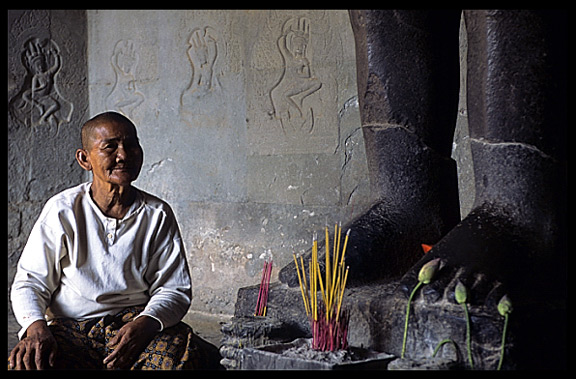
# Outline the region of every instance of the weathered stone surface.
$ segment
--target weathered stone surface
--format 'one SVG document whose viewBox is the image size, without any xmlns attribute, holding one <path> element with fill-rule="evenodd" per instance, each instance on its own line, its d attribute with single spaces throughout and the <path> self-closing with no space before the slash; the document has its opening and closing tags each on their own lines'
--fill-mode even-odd
<svg viewBox="0 0 576 379">
<path fill-rule="evenodd" d="M 145 156 L 144 166 L 136 185 L 165 199 L 173 206 L 184 236 L 194 288 L 193 310 L 232 314 L 237 288 L 258 283 L 264 259 L 274 259 L 273 277 L 277 270 L 292 260 L 292 253 L 304 251 L 309 247 L 312 232 L 328 222 L 347 221 L 371 203 L 371 197 L 356 95 L 354 42 L 347 12 L 315 10 L 183 10 L 179 11 L 87 11 L 91 39 L 88 47 L 91 114 L 112 108 L 124 112 L 137 124 Z"/>
<path fill-rule="evenodd" d="M 194 310 L 232 314 L 237 288 L 257 283 L 264 258 L 274 257 L 274 273 L 292 260 L 292 252 L 302 253 L 309 249 L 312 233 L 328 223 L 349 221 L 372 204 L 363 134 L 361 127 L 356 82 L 355 49 L 348 13 L 343 10 L 273 10 L 269 11 L 213 10 L 148 11 L 144 10 L 40 11 L 9 11 L 8 107 L 31 85 L 30 76 L 22 62 L 25 41 L 37 37 L 39 44 L 50 38 L 58 47 L 62 65 L 54 77 L 57 101 L 62 105 L 57 117 L 47 118 L 48 128 L 20 128 L 9 120 L 9 282 L 13 274 L 13 267 L 45 199 L 60 190 L 88 179 L 74 161 L 73 152 L 79 145 L 78 131 L 83 121 L 101 111 L 115 108 L 135 121 L 145 153 L 144 167 L 136 186 L 165 198 L 174 208 L 184 234 L 194 285 Z M 310 70 L 296 88 L 296 106 L 280 101 L 288 86 L 290 65 L 283 61 L 288 47 L 298 54 L 293 57 Z M 73 105 L 70 122 L 63 122 L 68 115 L 69 104 Z M 208 58 L 204 66 L 200 61 L 204 52 Z"/>
<path fill-rule="evenodd" d="M 447 296 L 439 301 L 428 295 L 429 286 L 423 286 L 412 301 L 408 327 L 405 361 L 392 365 L 398 369 L 469 369 L 467 350 L 465 313 L 461 305 L 457 304 L 453 296 Z M 349 345 L 392 354 L 397 357 L 401 356 L 407 300 L 396 282 L 347 288 L 343 306 L 350 310 Z M 559 303 L 528 303 L 519 305 L 511 315 L 506 340 L 503 370 L 526 367 L 556 367 L 563 359 L 563 345 L 552 345 L 543 350 L 525 331 L 537 326 L 532 335 L 543 341 L 553 341 L 565 334 L 566 320 L 566 307 Z M 468 304 L 471 326 L 471 346 L 474 369 L 495 370 L 500 358 L 504 319 L 497 311 L 495 302 L 486 305 Z M 274 283 L 270 287 L 267 317 L 274 321 L 276 335 L 282 335 L 282 328 L 285 333 L 280 342 L 301 337 L 311 337 L 311 330 L 305 312 L 299 288 L 290 288 L 284 284 Z M 257 296 L 257 286 L 239 289 L 236 305 L 236 330 L 241 330 L 242 318 L 253 314 Z M 449 343 L 439 350 L 435 359 L 431 359 L 436 346 L 445 339 L 450 339 L 457 345 L 457 353 Z M 453 294 L 453 284 L 445 288 L 446 294 Z M 237 360 L 243 352 L 235 351 Z"/>
<path fill-rule="evenodd" d="M 445 358 L 433 358 L 413 359 L 409 359 L 397 359 L 392 361 L 388 366 L 388 370 L 443 370 L 458 369 L 458 364 L 454 360 Z"/>
<path fill-rule="evenodd" d="M 12 283 L 16 265 L 29 234 L 46 200 L 61 190 L 80 183 L 84 178 L 83 170 L 75 163 L 74 153 L 80 142 L 80 127 L 87 117 L 88 99 L 86 55 L 86 19 L 84 11 L 59 10 L 27 10 L 23 11 L 9 10 L 8 15 L 8 172 L 8 284 Z M 16 342 L 15 333 L 19 328 L 8 305 L 8 351 Z"/>
<path fill-rule="evenodd" d="M 425 144 L 444 156 L 449 156 L 457 112 L 458 96 L 458 52 L 460 16 L 460 10 L 389 10 L 353 10 L 349 12 L 356 42 L 359 100 L 363 126 L 402 125 L 417 135 Z"/>
<path fill-rule="evenodd" d="M 568 49 L 566 36 L 567 14 L 559 10 L 481 10 L 464 12 L 468 34 L 468 86 L 469 96 L 468 109 L 471 138 L 483 138 L 492 142 L 519 142 L 533 146 L 546 154 L 564 160 L 566 144 L 567 103 L 566 98 Z"/>
<path fill-rule="evenodd" d="M 365 126 L 364 133 L 367 154 L 373 159 L 370 166 L 373 191 L 380 200 L 362 215 L 343 227 L 351 230 L 346 256 L 346 261 L 350 268 L 350 283 L 355 284 L 398 277 L 411 267 L 422 255 L 421 243 L 434 244 L 453 227 L 458 223 L 460 215 L 458 206 L 457 179 L 455 162 L 438 154 L 433 150 L 424 145 L 417 135 L 400 126 L 375 127 Z M 293 286 L 299 285 L 293 263 L 280 271 L 279 279 Z"/>
</svg>

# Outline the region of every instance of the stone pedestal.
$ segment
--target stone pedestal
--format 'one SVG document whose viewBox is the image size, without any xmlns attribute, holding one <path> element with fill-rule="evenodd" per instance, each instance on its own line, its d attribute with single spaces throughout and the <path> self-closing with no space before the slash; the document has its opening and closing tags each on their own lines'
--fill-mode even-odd
<svg viewBox="0 0 576 379">
<path fill-rule="evenodd" d="M 426 297 L 426 286 L 423 286 L 414 298 L 409 318 L 405 359 L 392 364 L 393 369 L 455 369 L 469 369 L 466 339 L 466 321 L 463 307 L 454 300 L 429 301 Z M 392 354 L 399 358 L 401 354 L 407 300 L 396 288 L 396 281 L 346 289 L 344 304 L 350 311 L 349 345 Z M 555 359 L 554 346 L 550 346 L 550 352 L 547 356 L 537 353 L 539 342 L 530 340 L 528 335 L 515 331 L 525 331 L 529 325 L 550 330 L 551 339 L 554 334 L 554 325 L 562 325 L 563 309 L 549 305 L 518 304 L 511 315 L 506 341 L 503 369 L 530 367 L 530 362 L 545 366 Z M 288 336 L 292 339 L 312 336 L 303 305 L 299 288 L 290 288 L 286 285 L 274 283 L 270 287 L 267 318 L 274 320 L 275 335 L 281 338 L 271 336 L 267 341 L 268 345 L 287 341 Z M 499 361 L 504 318 L 498 314 L 496 307 L 469 305 L 471 328 L 471 346 L 474 369 L 495 370 Z M 240 288 L 236 305 L 236 317 L 253 315 L 258 286 Z M 451 339 L 457 346 L 457 353 L 452 346 L 443 346 L 438 352 L 435 359 L 431 359 L 435 348 L 443 339 Z M 558 323 L 543 323 L 547 319 L 559 319 Z M 280 333 L 279 329 L 284 329 L 285 333 Z M 237 357 L 247 353 L 242 351 Z M 237 329 L 242 329 L 241 322 Z"/>
</svg>

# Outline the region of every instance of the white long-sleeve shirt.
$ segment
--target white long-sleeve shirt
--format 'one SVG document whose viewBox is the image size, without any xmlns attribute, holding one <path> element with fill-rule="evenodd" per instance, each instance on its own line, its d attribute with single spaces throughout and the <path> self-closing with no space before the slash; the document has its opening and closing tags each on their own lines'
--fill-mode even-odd
<svg viewBox="0 0 576 379">
<path fill-rule="evenodd" d="M 191 301 L 191 284 L 184 246 L 176 219 L 169 205 L 156 197 L 139 190 L 136 199 L 124 218 L 119 220 L 105 216 L 94 202 L 90 194 L 90 183 L 84 183 L 60 193 L 48 200 L 33 228 L 20 258 L 11 291 L 11 301 L 15 316 L 22 328 L 19 334 L 20 338 L 31 323 L 38 320 L 65 317 L 80 320 L 117 313 L 129 306 L 145 305 L 145 310 L 140 314 L 149 316 L 159 321 L 162 329 L 172 326 L 179 322 L 187 312 Z"/>
</svg>

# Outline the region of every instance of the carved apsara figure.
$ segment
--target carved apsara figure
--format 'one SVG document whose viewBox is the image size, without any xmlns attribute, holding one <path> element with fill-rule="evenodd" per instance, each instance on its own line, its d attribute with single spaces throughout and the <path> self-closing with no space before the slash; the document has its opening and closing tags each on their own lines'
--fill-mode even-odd
<svg viewBox="0 0 576 379">
<path fill-rule="evenodd" d="M 65 99 L 59 92 L 56 83 L 56 77 L 62 66 L 60 51 L 56 43 L 50 39 L 31 38 L 24 45 L 24 50 L 22 54 L 22 62 L 27 71 L 22 88 L 18 94 L 11 100 L 9 107 L 10 113 L 18 123 L 28 126 L 48 125 L 54 127 L 70 121 L 73 110 L 73 104 Z"/>
</svg>

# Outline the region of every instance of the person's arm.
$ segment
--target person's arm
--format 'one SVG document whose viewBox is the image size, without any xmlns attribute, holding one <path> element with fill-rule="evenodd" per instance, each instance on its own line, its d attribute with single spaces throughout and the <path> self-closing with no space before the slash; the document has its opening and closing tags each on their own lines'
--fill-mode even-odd
<svg viewBox="0 0 576 379">
<path fill-rule="evenodd" d="M 51 300 L 52 294 L 58 287 L 60 280 L 59 262 L 65 251 L 64 238 L 51 228 L 45 220 L 47 205 L 33 228 L 18 263 L 17 270 L 11 290 L 11 299 L 13 311 L 16 319 L 22 328 L 18 334 L 20 340 L 10 354 L 10 367 L 17 369 L 35 369 L 46 368 L 53 365 L 56 348 L 56 342 L 45 321 L 45 312 Z"/>
<path fill-rule="evenodd" d="M 144 310 L 132 321 L 125 324 L 107 345 L 115 350 L 104 359 L 104 364 L 109 368 L 127 368 L 131 366 L 155 335 L 164 329 L 177 324 L 185 315 L 190 305 L 191 299 L 191 284 L 183 242 L 181 239 L 179 229 L 173 214 L 168 209 L 157 234 L 157 239 L 154 243 L 155 249 L 148 264 L 146 279 L 150 285 L 149 290 L 150 298 Z"/>
<path fill-rule="evenodd" d="M 169 209 L 159 231 L 156 251 L 152 254 L 146 274 L 146 280 L 150 285 L 149 289 L 150 299 L 144 310 L 139 316 L 149 316 L 161 323 L 161 330 L 176 324 L 184 317 L 191 303 L 192 288 L 184 246 L 176 220 L 170 209 Z"/>
<path fill-rule="evenodd" d="M 17 335 L 21 338 L 28 327 L 37 320 L 45 320 L 45 312 L 51 301 L 52 295 L 59 285 L 61 272 L 60 267 L 60 260 L 66 252 L 66 244 L 64 235 L 51 227 L 49 221 L 44 215 L 45 209 L 33 228 L 19 260 L 15 277 L 11 289 L 11 298 L 12 308 L 16 319 L 22 328 Z"/>
<path fill-rule="evenodd" d="M 191 286 L 187 262 L 182 249 L 183 245 L 182 241 L 178 239 L 170 252 L 167 251 L 159 255 L 157 263 L 158 271 L 152 276 L 151 285 L 149 290 L 151 297 L 143 312 L 139 316 L 146 315 L 155 319 L 161 323 L 161 330 L 176 324 L 182 319 L 188 310 L 191 302 Z"/>
</svg>

